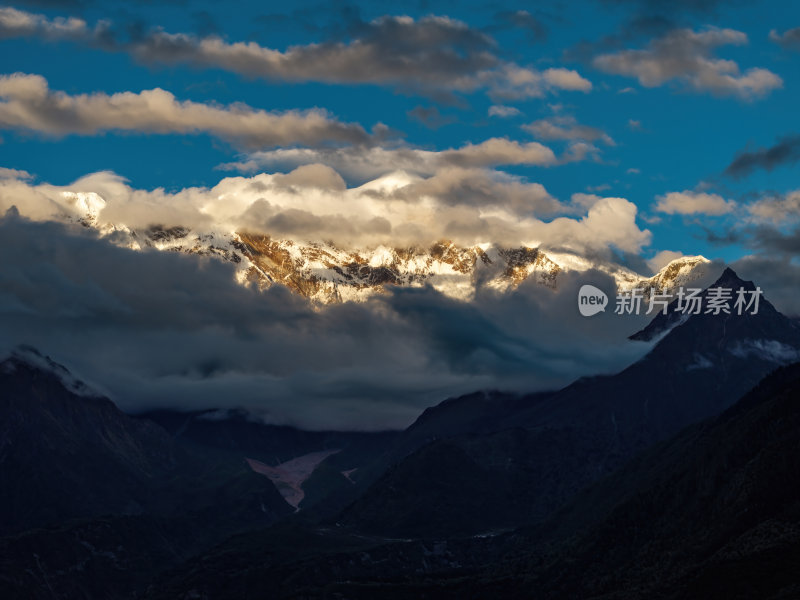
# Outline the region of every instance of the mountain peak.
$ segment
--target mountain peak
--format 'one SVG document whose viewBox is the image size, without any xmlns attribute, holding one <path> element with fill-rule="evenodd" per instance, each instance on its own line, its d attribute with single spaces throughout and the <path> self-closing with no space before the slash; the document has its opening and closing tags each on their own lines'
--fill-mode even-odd
<svg viewBox="0 0 800 600">
<path fill-rule="evenodd" d="M 658 313 L 646 327 L 630 336 L 629 339 L 639 341 L 650 341 L 668 332 L 692 318 L 689 314 L 684 313 L 677 309 L 678 298 L 671 300 L 666 314 Z M 718 277 L 716 281 L 703 290 L 702 297 L 707 297 L 711 288 L 722 288 L 731 290 L 734 298 L 736 297 L 736 292 L 741 288 L 751 292 L 756 290 L 755 282 L 742 280 L 731 267 L 726 267 L 722 274 Z M 777 311 L 766 298 L 762 296 L 759 301 L 759 311 L 763 313 L 777 313 Z M 693 316 L 700 317 L 706 316 L 701 314 Z"/>
<path fill-rule="evenodd" d="M 0 359 L 0 372 L 10 373 L 23 366 L 30 370 L 42 372 L 52 375 L 62 384 L 64 388 L 76 395 L 87 397 L 99 397 L 103 396 L 75 376 L 64 366 L 54 361 L 48 356 L 43 354 L 35 348 L 26 344 L 22 344 L 13 349 L 4 359 Z"/>
<path fill-rule="evenodd" d="M 752 281 L 746 281 L 741 279 L 731 267 L 726 267 L 722 274 L 720 276 L 710 287 L 717 287 L 730 288 L 736 290 L 742 287 L 748 290 L 754 290 L 756 287 Z"/>
</svg>

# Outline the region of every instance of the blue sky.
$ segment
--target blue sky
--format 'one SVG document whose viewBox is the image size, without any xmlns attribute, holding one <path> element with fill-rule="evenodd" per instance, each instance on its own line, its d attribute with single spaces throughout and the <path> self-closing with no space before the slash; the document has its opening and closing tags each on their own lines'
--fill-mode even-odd
<svg viewBox="0 0 800 600">
<path fill-rule="evenodd" d="M 723 174 L 738 152 L 770 147 L 800 128 L 796 111 L 800 54 L 789 39 L 782 44 L 770 38 L 800 26 L 800 6 L 786 2 L 672 2 L 614 0 L 561 3 L 483 3 L 423 2 L 404 6 L 401 13 L 394 3 L 291 3 L 237 2 L 223 5 L 211 2 L 22 2 L 12 6 L 25 14 L 84 19 L 89 29 L 106 20 L 119 40 L 131 40 L 155 30 L 201 38 L 217 35 L 228 43 L 249 42 L 280 51 L 309 44 L 353 43 L 376 18 L 409 16 L 417 23 L 433 15 L 448 17 L 487 41 L 485 48 L 497 61 L 542 71 L 552 68 L 572 70 L 591 83 L 591 90 L 550 89 L 534 97 L 492 98 L 484 88 L 467 91 L 411 85 L 363 81 L 331 83 L 245 76 L 225 68 L 136 59 L 132 52 L 72 38 L 56 38 L 38 33 L 3 35 L 0 72 L 42 75 L 51 89 L 76 94 L 135 92 L 159 87 L 172 93 L 179 100 L 223 104 L 240 103 L 268 111 L 321 108 L 340 121 L 361 124 L 367 132 L 378 122 L 393 130 L 391 143 L 438 151 L 499 137 L 522 143 L 540 141 L 560 156 L 570 141 L 541 138 L 522 127 L 535 121 L 566 119 L 604 133 L 614 141 L 591 140 L 597 150 L 584 160 L 556 166 L 500 165 L 496 169 L 542 184 L 557 200 L 567 203 L 575 192 L 624 197 L 638 206 L 637 223 L 653 232 L 652 242 L 641 251 L 645 259 L 664 249 L 733 260 L 752 251 L 738 242 L 727 246 L 707 242 L 707 230 L 722 237 L 750 216 L 745 207 L 765 196 L 786 195 L 797 188 L 795 163 L 780 164 L 770 171 L 760 167 L 739 178 Z M 217 166 L 241 159 L 243 149 L 207 134 L 100 131 L 92 134 L 60 134 L 8 122 L 3 125 L 0 165 L 33 173 L 38 181 L 64 185 L 90 172 L 110 170 L 126 178 L 134 188 L 178 190 L 188 186 L 212 186 L 228 174 Z M 649 87 L 633 76 L 598 67 L 597 57 L 644 49 L 673 31 L 707 32 L 715 29 L 739 31 L 747 41 L 719 44 L 708 50 L 707 59 L 733 61 L 741 76 L 752 68 L 770 71 L 780 83 L 747 93 L 690 85 L 683 74 Z M 654 210 L 660 196 L 688 190 L 718 195 L 738 206 L 722 215 L 665 213 Z M 498 104 L 516 109 L 519 113 L 507 118 L 487 115 L 490 107 Z M 427 124 L 414 116 L 414 111 L 435 111 Z M 270 148 L 304 146 L 290 140 Z"/>
</svg>

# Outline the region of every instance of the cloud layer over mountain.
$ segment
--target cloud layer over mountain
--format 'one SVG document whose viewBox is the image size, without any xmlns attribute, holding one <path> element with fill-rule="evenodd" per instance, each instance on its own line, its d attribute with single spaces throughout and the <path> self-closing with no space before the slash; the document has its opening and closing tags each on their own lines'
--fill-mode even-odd
<svg viewBox="0 0 800 600">
<path fill-rule="evenodd" d="M 31 222 L 10 212 L 0 223 L 0 320 L 4 346 L 28 343 L 56 357 L 104 391 L 128 411 L 161 406 L 192 408 L 247 406 L 268 420 L 319 429 L 330 428 L 366 429 L 408 425 L 423 408 L 456 393 L 489 388 L 530 390 L 557 387 L 580 375 L 618 369 L 648 350 L 646 346 L 625 341 L 625 329 L 635 330 L 641 321 L 620 327 L 620 317 L 608 314 L 587 321 L 575 309 L 579 277 L 565 275 L 557 292 L 529 281 L 505 296 L 483 289 L 472 304 L 451 300 L 428 288 L 396 289 L 361 304 L 347 303 L 316 310 L 304 299 L 277 285 L 262 292 L 235 284 L 232 265 L 217 260 L 157 251 L 137 252 L 114 246 L 84 228 L 69 229 L 55 222 Z M 591 279 L 610 290 L 614 287 L 610 277 L 594 272 Z"/>
<path fill-rule="evenodd" d="M 552 197 L 542 185 L 493 171 L 472 167 L 445 167 L 426 178 L 398 172 L 350 189 L 334 170 L 322 164 L 300 166 L 291 172 L 225 178 L 212 188 L 188 188 L 172 193 L 159 189 L 150 191 L 133 189 L 119 176 L 106 172 L 91 174 L 67 186 L 38 185 L 19 177 L 0 178 L 0 211 L 15 206 L 23 216 L 40 220 L 62 215 L 84 216 L 74 205 L 76 192 L 98 195 L 98 222 L 144 229 L 152 225 L 189 227 L 202 231 L 230 232 L 240 229 L 258 231 L 279 237 L 313 241 L 323 239 L 349 246 L 428 244 L 444 239 L 468 246 L 480 243 L 526 244 L 537 246 L 567 248 L 586 253 L 609 253 L 613 248 L 635 254 L 650 242 L 650 233 L 636 224 L 637 206 L 623 198 L 599 198 L 590 206 L 565 204 Z M 458 156 L 474 157 L 478 153 L 469 150 Z"/>
</svg>

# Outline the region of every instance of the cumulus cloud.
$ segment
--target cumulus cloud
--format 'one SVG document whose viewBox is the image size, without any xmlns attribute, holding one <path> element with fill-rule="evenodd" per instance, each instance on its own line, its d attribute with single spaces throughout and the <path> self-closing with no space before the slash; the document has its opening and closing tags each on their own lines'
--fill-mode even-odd
<svg viewBox="0 0 800 600">
<path fill-rule="evenodd" d="M 800 135 L 794 134 L 781 137 L 773 146 L 751 150 L 744 150 L 739 152 L 725 170 L 725 174 L 734 177 L 742 177 L 750 174 L 757 169 L 761 168 L 770 171 L 779 166 L 796 163 L 800 158 Z"/>
<path fill-rule="evenodd" d="M 300 144 L 312 146 L 328 143 L 365 143 L 372 139 L 360 125 L 340 122 L 321 109 L 277 113 L 260 110 L 241 104 L 222 106 L 178 100 L 169 92 L 159 88 L 139 92 L 99 93 L 71 95 L 50 89 L 46 80 L 38 75 L 18 73 L 0 77 L 0 127 L 33 131 L 56 136 L 72 134 L 93 135 L 108 131 L 128 131 L 163 134 L 172 133 L 193 134 L 206 133 L 224 140 L 240 148 L 256 148 Z"/>
<path fill-rule="evenodd" d="M 578 221 L 564 217 L 557 218 L 547 224 L 549 237 L 553 236 L 545 245 L 557 243 L 557 239 L 571 240 L 572 244 L 580 245 L 577 240 L 584 238 L 587 248 L 599 249 L 606 245 L 610 245 L 622 251 L 637 254 L 651 241 L 652 235 L 649 230 L 641 230 L 636 223 L 637 209 L 636 205 L 623 198 L 608 197 L 595 202 L 589 209 L 587 215 Z"/>
<path fill-rule="evenodd" d="M 85 21 L 74 17 L 66 18 L 58 17 L 50 19 L 43 15 L 30 13 L 10 7 L 0 7 L 0 39 L 7 38 L 36 36 L 49 40 L 61 40 L 66 39 L 81 40 L 93 34 L 89 29 Z"/>
<path fill-rule="evenodd" d="M 613 139 L 601 129 L 580 124 L 573 116 L 562 115 L 538 120 L 521 127 L 541 140 L 582 140 L 591 141 L 600 140 L 609 145 L 615 145 Z"/>
<path fill-rule="evenodd" d="M 681 192 L 671 192 L 659 197 L 655 207 L 657 211 L 669 214 L 691 215 L 700 214 L 716 216 L 726 214 L 736 210 L 736 201 L 728 200 L 717 194 L 685 190 Z"/>
<path fill-rule="evenodd" d="M 24 170 L 13 169 L 2 167 L 0 167 L 0 179 L 31 179 L 32 175 L 28 172 Z"/>
<path fill-rule="evenodd" d="M 747 205 L 747 210 L 754 221 L 769 222 L 777 225 L 793 221 L 800 219 L 800 190 L 795 190 L 782 195 L 774 195 L 761 198 Z"/>
<path fill-rule="evenodd" d="M 769 39 L 775 43 L 786 49 L 800 50 L 800 26 L 787 30 L 781 34 L 776 30 L 771 30 L 769 34 Z"/>
<path fill-rule="evenodd" d="M 539 98 L 552 91 L 562 90 L 588 93 L 593 87 L 590 81 L 582 76 L 576 71 L 563 68 L 551 68 L 541 71 L 509 63 L 490 71 L 479 73 L 474 77 L 474 81 L 482 87 L 486 87 L 491 98 L 497 101 L 510 100 L 518 100 L 526 98 Z"/>
<path fill-rule="evenodd" d="M 648 266 L 654 274 L 656 273 L 672 261 L 684 256 L 684 254 L 679 251 L 663 250 L 654 255 L 653 257 L 646 261 Z"/>
<path fill-rule="evenodd" d="M 610 253 L 611 248 L 636 253 L 650 242 L 651 233 L 638 227 L 636 205 L 622 198 L 595 198 L 591 204 L 562 204 L 539 183 L 485 169 L 448 166 L 425 178 L 399 171 L 349 189 L 336 171 L 325 165 L 304 165 L 291 172 L 225 178 L 212 188 L 191 187 L 175 192 L 133 189 L 124 179 L 110 172 L 94 173 L 65 186 L 34 184 L 21 179 L 0 180 L 0 212 L 15 206 L 22 216 L 38 220 L 85 217 L 88 201 L 94 209 L 97 223 L 107 229 L 124 225 L 138 230 L 155 225 L 189 227 L 201 232 L 231 232 L 245 229 L 305 241 L 331 240 L 346 247 L 425 245 L 447 238 L 461 245 L 492 243 L 571 249 L 576 252 Z"/>
<path fill-rule="evenodd" d="M 782 78 L 766 69 L 753 67 L 743 72 L 735 61 L 715 57 L 714 52 L 718 47 L 726 45 L 743 45 L 749 42 L 745 33 L 731 29 L 708 28 L 704 30 L 674 29 L 663 36 L 651 41 L 646 49 L 629 49 L 597 56 L 593 60 L 593 65 L 605 72 L 637 78 L 640 84 L 646 87 L 657 87 L 676 80 L 695 92 L 708 92 L 721 96 L 733 96 L 748 100 L 760 98 L 783 85 Z"/>
<path fill-rule="evenodd" d="M 592 193 L 579 193 L 581 192 L 571 194 L 571 201 L 577 205 L 588 209 L 602 199 L 602 196 Z M 606 183 L 591 189 L 590 191 L 604 191 L 611 188 Z"/>
<path fill-rule="evenodd" d="M 647 351 L 648 345 L 629 343 L 624 337 L 641 326 L 642 316 L 631 322 L 613 314 L 587 320 L 578 315 L 574 300 L 583 278 L 566 275 L 558 291 L 528 281 L 504 296 L 483 289 L 472 304 L 449 300 L 431 289 L 398 289 L 364 303 L 336 305 L 317 312 L 302 298 L 277 285 L 262 292 L 234 284 L 232 266 L 216 259 L 153 251 L 136 252 L 110 245 L 85 228 L 70 229 L 53 223 L 35 223 L 11 216 L 0 220 L 0 329 L 4 346 L 26 342 L 51 355 L 114 399 L 126 411 L 160 407 L 190 409 L 246 407 L 273 423 L 286 423 L 314 429 L 378 429 L 407 426 L 423 409 L 451 395 L 482 389 L 531 390 L 558 387 L 581 375 L 618 370 Z M 612 291 L 613 281 L 600 273 L 589 274 L 594 283 Z"/>
<path fill-rule="evenodd" d="M 484 167 L 494 165 L 536 165 L 545 166 L 555 164 L 556 160 L 554 153 L 550 148 L 536 142 L 522 143 L 502 138 L 492 138 L 477 144 L 469 144 L 457 149 L 440 152 L 440 160 L 446 164 L 468 167 Z"/>
<path fill-rule="evenodd" d="M 284 50 L 264 47 L 255 42 L 229 42 L 216 35 L 201 37 L 185 33 L 171 33 L 158 29 L 128 39 L 113 28 L 110 22 L 101 22 L 93 28 L 79 19 L 57 20 L 13 9 L 5 9 L 0 15 L 0 37 L 38 36 L 48 40 L 71 40 L 112 51 L 127 52 L 141 62 L 149 64 L 185 64 L 200 68 L 219 68 L 248 77 L 277 81 L 383 85 L 418 93 L 437 95 L 485 90 L 494 96 L 509 98 L 540 97 L 552 91 L 590 91 L 591 83 L 574 70 L 553 67 L 542 71 L 503 60 L 497 56 L 496 44 L 492 38 L 460 21 L 448 17 L 431 15 L 415 20 L 406 16 L 384 16 L 354 28 L 357 34 L 350 40 L 332 40 L 290 47 Z"/>
</svg>

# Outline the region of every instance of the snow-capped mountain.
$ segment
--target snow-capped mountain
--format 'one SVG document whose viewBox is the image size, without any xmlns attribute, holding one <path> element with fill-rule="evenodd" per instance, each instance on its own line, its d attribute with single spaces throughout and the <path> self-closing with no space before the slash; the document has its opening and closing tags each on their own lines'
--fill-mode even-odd
<svg viewBox="0 0 800 600">
<path fill-rule="evenodd" d="M 427 246 L 401 247 L 380 246 L 363 249 L 344 249 L 326 241 L 304 242 L 288 239 L 278 239 L 266 234 L 246 231 L 219 231 L 199 232 L 186 227 L 152 226 L 145 230 L 134 230 L 124 225 L 105 223 L 98 217 L 106 202 L 96 193 L 67 192 L 64 198 L 75 211 L 70 220 L 95 229 L 114 243 L 138 250 L 148 247 L 160 250 L 216 257 L 235 264 L 237 280 L 244 285 L 253 283 L 263 288 L 279 283 L 319 304 L 364 300 L 375 294 L 383 293 L 387 285 L 416 286 L 430 285 L 447 296 L 464 300 L 472 299 L 480 285 L 505 293 L 529 278 L 541 285 L 555 289 L 563 272 L 597 269 L 611 276 L 616 282 L 618 291 L 625 292 L 637 288 L 644 292 L 671 293 L 678 287 L 706 278 L 711 262 L 701 256 L 683 257 L 672 261 L 651 278 L 620 265 L 595 261 L 573 253 L 524 246 L 511 248 L 489 243 L 464 248 L 445 240 Z"/>
</svg>

